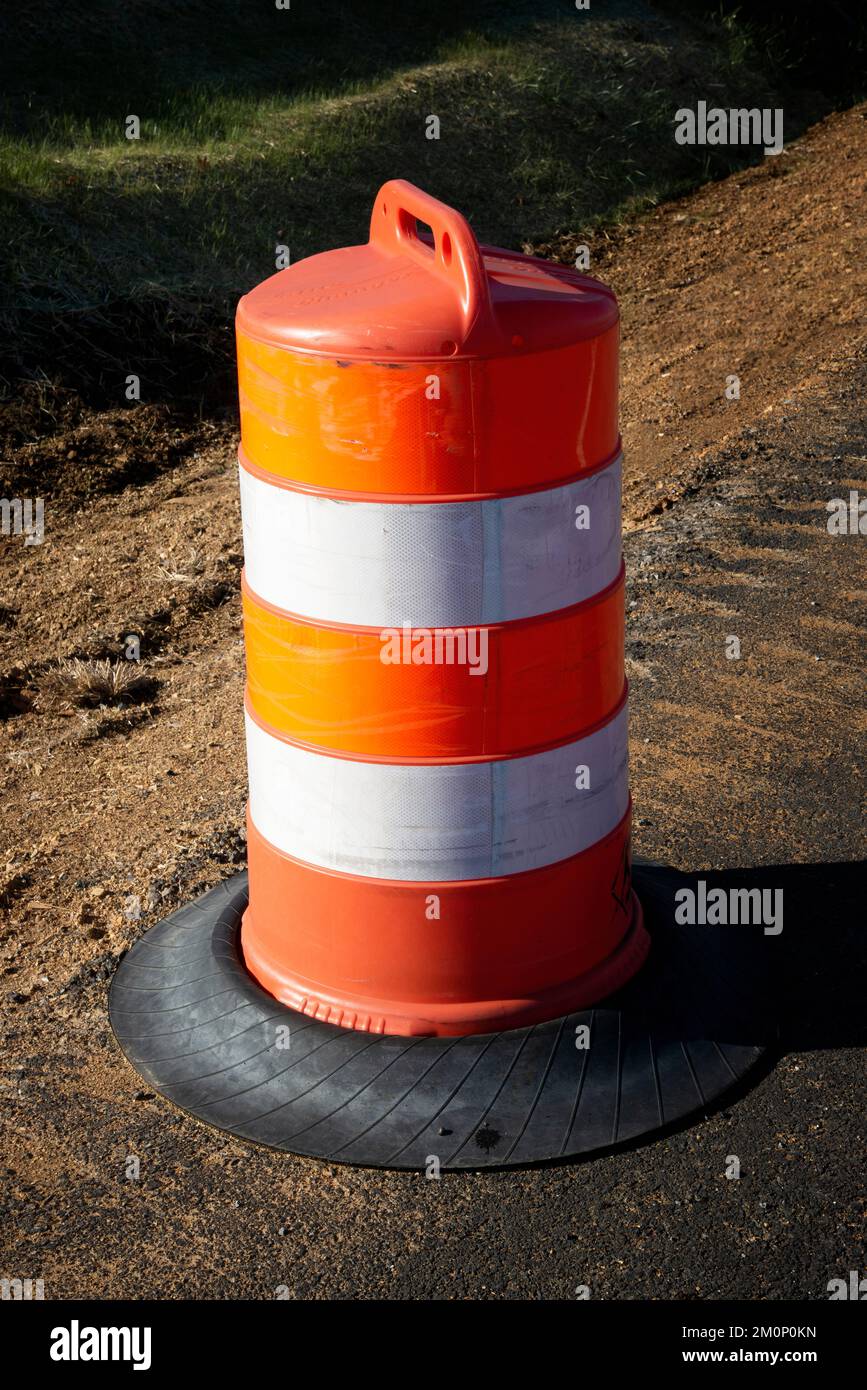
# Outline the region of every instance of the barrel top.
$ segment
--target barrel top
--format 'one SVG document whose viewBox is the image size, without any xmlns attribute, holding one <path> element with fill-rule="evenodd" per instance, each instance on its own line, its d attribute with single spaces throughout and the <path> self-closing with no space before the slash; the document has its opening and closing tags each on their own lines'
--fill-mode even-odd
<svg viewBox="0 0 867 1390">
<path fill-rule="evenodd" d="M 313 255 L 268 278 L 241 299 L 237 314 L 238 332 L 278 347 L 351 360 L 395 361 L 460 357 L 492 357 L 544 351 L 600 336 L 617 323 L 618 311 L 614 292 L 597 280 L 570 267 L 494 247 L 479 246 L 467 222 L 459 213 L 400 180 L 383 187 L 373 208 L 370 242 Z"/>
</svg>

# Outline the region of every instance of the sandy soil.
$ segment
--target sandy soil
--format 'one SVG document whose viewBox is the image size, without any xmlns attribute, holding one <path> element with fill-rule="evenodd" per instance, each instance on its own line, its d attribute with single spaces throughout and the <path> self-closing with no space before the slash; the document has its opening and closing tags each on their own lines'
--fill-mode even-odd
<svg viewBox="0 0 867 1390">
<path fill-rule="evenodd" d="M 3 997 L 2 1270 L 5 1276 L 44 1278 L 48 1297 L 268 1298 L 284 1283 L 299 1297 L 569 1297 L 576 1283 L 589 1283 L 595 1298 L 824 1298 L 827 1281 L 864 1261 L 860 1164 L 864 1025 L 856 984 L 865 953 L 852 926 L 863 905 L 863 778 L 865 538 L 828 536 L 826 501 L 867 487 L 864 404 L 867 375 L 867 108 L 829 118 L 780 156 L 596 240 L 592 266 L 621 296 L 633 781 L 638 851 L 685 868 L 755 866 L 800 903 L 785 961 L 789 987 L 779 1058 L 752 1090 L 691 1129 L 583 1164 L 523 1173 L 423 1177 L 349 1170 L 252 1150 L 181 1115 L 144 1090 L 115 1045 L 106 1018 L 106 985 L 122 953 L 148 925 L 243 864 L 242 650 L 238 589 L 241 549 L 232 422 L 183 423 L 148 405 L 96 416 L 72 399 L 42 408 L 32 398 L 5 422 L 7 443 L 40 428 L 6 460 L 6 496 L 34 491 L 28 477 L 47 478 L 45 544 L 0 541 L 0 767 L 4 855 L 0 871 L 0 967 Z M 144 693 L 117 707 L 83 708 L 54 692 L 52 676 L 62 658 L 120 656 L 127 633 L 140 634 Z M 743 1180 L 726 1182 L 723 1161 L 741 1155 Z M 724 655 L 729 634 L 741 638 L 741 660 Z M 723 396 L 729 375 L 740 377 L 740 400 Z M 140 1157 L 140 1180 L 126 1180 L 128 1156 Z M 568 240 L 544 250 L 567 257 Z"/>
</svg>

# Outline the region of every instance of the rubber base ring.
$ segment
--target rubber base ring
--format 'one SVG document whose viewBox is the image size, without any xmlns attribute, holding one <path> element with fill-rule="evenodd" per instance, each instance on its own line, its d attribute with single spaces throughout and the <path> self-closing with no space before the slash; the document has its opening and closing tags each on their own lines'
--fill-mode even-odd
<svg viewBox="0 0 867 1390">
<path fill-rule="evenodd" d="M 563 1159 L 637 1141 L 707 1109 L 757 1063 L 773 1033 L 765 981 L 767 941 L 758 927 L 674 926 L 675 891 L 695 881 L 666 868 L 635 864 L 634 879 L 652 944 L 648 960 L 634 981 L 599 1006 L 533 1026 L 464 1037 L 402 1037 L 349 1030 L 296 1013 L 269 996 L 244 968 L 238 936 L 247 898 L 246 873 L 237 875 L 149 930 L 125 955 L 112 982 L 108 1007 L 113 1031 L 128 1060 L 151 1087 L 197 1119 L 248 1141 L 333 1162 L 394 1169 L 478 1169 Z"/>
</svg>

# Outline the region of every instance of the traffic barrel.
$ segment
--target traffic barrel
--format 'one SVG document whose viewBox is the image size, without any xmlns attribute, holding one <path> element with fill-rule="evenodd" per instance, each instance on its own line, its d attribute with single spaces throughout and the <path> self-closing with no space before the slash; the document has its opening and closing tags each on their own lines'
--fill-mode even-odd
<svg viewBox="0 0 867 1390">
<path fill-rule="evenodd" d="M 247 665 L 248 875 L 162 923 L 162 976 L 141 952 L 112 987 L 112 1020 L 126 1050 L 159 1089 L 213 1122 L 285 1149 L 417 1167 L 443 1095 L 500 1095 L 507 1081 L 527 1092 L 504 1108 L 521 1133 L 498 1155 L 470 1130 L 445 1158 L 455 1166 L 549 1156 L 556 1125 L 569 1121 L 552 1152 L 577 1152 L 651 1128 L 646 1105 L 659 1063 L 643 1022 L 631 1062 L 622 1048 L 630 1026 L 618 1008 L 593 1009 L 628 984 L 648 956 L 649 938 L 632 881 L 618 410 L 618 308 L 610 289 L 573 269 L 479 244 L 462 215 L 403 181 L 388 182 L 376 197 L 367 244 L 321 253 L 276 274 L 241 299 L 236 320 L 241 431 L 239 470 L 245 559 L 242 598 Z M 168 1043 L 133 991 L 166 989 L 193 1012 L 186 1033 Z M 617 1027 L 576 1079 L 577 1043 L 587 1009 L 598 1037 Z M 296 1039 L 289 1064 L 255 1042 L 277 1026 Z M 728 1082 L 758 1055 L 752 1046 L 727 1058 Z M 669 1113 L 690 1108 L 682 1086 L 666 1098 Z M 539 1134 L 520 1110 L 530 1097 Z M 200 978 L 225 986 L 199 997 Z M 702 1099 L 723 1083 L 707 1075 Z M 199 1048 L 168 1053 L 183 1038 Z M 460 1125 L 479 1121 L 472 1105 Z"/>
<path fill-rule="evenodd" d="M 318 256 L 266 281 L 240 301 L 237 324 L 241 418 L 240 481 L 244 537 L 250 900 L 241 935 L 246 966 L 271 994 L 298 1011 L 351 1028 L 402 1034 L 460 1034 L 532 1023 L 597 1001 L 634 974 L 648 949 L 639 906 L 629 887 L 629 807 L 617 403 L 618 311 L 611 291 L 573 270 L 479 247 L 465 218 L 405 182 L 386 183 L 373 206 L 369 244 Z"/>
</svg>

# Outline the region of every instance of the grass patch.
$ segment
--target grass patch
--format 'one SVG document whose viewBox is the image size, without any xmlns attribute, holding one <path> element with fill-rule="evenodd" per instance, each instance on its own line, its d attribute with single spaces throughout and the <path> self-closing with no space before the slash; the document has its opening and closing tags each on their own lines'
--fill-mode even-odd
<svg viewBox="0 0 867 1390">
<path fill-rule="evenodd" d="M 138 704 L 153 698 L 157 688 L 155 680 L 137 670 L 135 664 L 124 660 L 85 660 L 78 658 L 63 659 L 45 675 L 41 685 L 41 692 L 52 703 L 65 707 L 95 708 L 104 705 Z"/>
<path fill-rule="evenodd" d="M 0 376 L 9 385 L 40 374 L 100 405 L 123 406 L 126 375 L 141 377 L 143 401 L 187 401 L 202 409 L 232 398 L 232 314 L 238 295 L 273 271 L 276 244 L 288 244 L 293 260 L 330 247 L 366 240 L 370 205 L 381 182 L 403 176 L 464 211 L 483 240 L 518 248 L 642 209 L 745 162 L 746 151 L 681 147 L 673 141 L 674 111 L 703 97 L 724 105 L 780 105 L 772 71 L 737 23 L 659 13 L 633 0 L 578 13 L 566 0 L 476 5 L 467 19 L 438 7 L 364 7 L 294 0 L 290 12 L 204 0 L 119 7 L 99 2 L 83 17 L 77 4 L 52 12 L 52 60 L 43 67 L 34 34 L 21 45 L 25 83 L 7 96 L 5 132 L 0 139 L 0 209 L 5 257 Z M 821 98 L 808 97 L 785 116 L 787 137 L 821 111 Z M 122 136 L 127 114 L 141 117 L 142 140 L 131 143 Z M 441 139 L 425 139 L 429 114 L 440 116 Z"/>
</svg>

